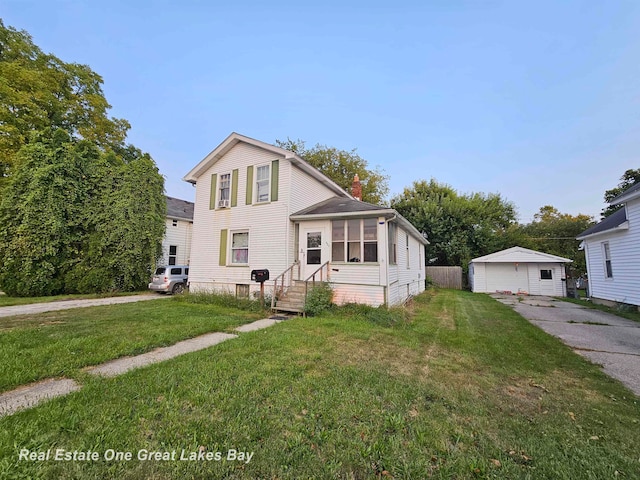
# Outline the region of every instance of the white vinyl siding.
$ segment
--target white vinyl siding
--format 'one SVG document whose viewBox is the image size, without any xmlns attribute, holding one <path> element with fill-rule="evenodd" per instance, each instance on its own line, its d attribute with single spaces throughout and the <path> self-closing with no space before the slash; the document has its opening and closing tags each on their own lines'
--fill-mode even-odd
<svg viewBox="0 0 640 480">
<path fill-rule="evenodd" d="M 165 265 L 169 264 L 170 250 L 171 245 L 177 247 L 175 258 L 176 265 L 187 265 L 190 261 L 190 256 L 192 236 L 192 229 L 193 225 L 191 221 L 171 218 L 167 218 L 165 222 L 165 235 L 162 244 L 162 256 L 157 263 L 159 265 Z"/>
<path fill-rule="evenodd" d="M 284 271 L 292 262 L 291 244 L 293 225 L 288 218 L 290 212 L 286 202 L 272 202 L 267 204 L 247 205 L 245 201 L 247 190 L 247 167 L 253 167 L 254 182 L 256 175 L 256 165 L 271 165 L 274 160 L 279 160 L 272 153 L 245 143 L 239 143 L 232 148 L 197 179 L 190 284 L 193 291 L 224 291 L 235 294 L 237 284 L 250 285 L 252 293 L 259 290 L 259 284 L 250 281 L 250 270 L 269 268 L 271 279 Z M 215 173 L 219 182 L 221 173 L 227 173 L 236 169 L 238 173 L 237 190 L 237 206 L 229 209 L 209 210 L 210 177 Z M 228 265 L 219 265 L 220 251 L 220 237 L 222 229 L 228 231 L 227 246 L 228 256 L 232 247 L 232 234 L 236 232 L 250 231 L 248 242 L 248 265 L 232 265 L 230 255 Z M 279 161 L 279 179 L 281 188 L 288 188 L 288 180 L 290 176 L 290 162 Z M 251 183 L 255 194 L 255 183 Z M 282 239 L 275 243 L 273 239 Z"/>
<path fill-rule="evenodd" d="M 629 226 L 628 230 L 622 230 L 615 232 L 607 232 L 584 240 L 589 278 L 589 287 L 590 295 L 595 298 L 636 305 L 640 306 L 640 198 L 627 203 L 627 218 Z M 607 278 L 606 261 L 604 254 L 603 242 L 608 243 L 612 278 Z"/>
</svg>

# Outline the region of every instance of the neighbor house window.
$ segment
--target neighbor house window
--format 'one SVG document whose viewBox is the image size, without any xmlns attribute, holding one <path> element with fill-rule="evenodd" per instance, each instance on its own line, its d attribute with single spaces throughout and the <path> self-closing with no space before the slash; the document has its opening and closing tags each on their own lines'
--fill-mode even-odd
<svg viewBox="0 0 640 480">
<path fill-rule="evenodd" d="M 230 205 L 230 188 L 231 174 L 221 174 L 220 177 L 220 183 L 218 193 L 218 199 L 217 208 L 228 208 Z"/>
<path fill-rule="evenodd" d="M 169 257 L 168 264 L 171 265 L 176 265 L 177 251 L 177 246 L 173 245 L 169 245 Z"/>
<path fill-rule="evenodd" d="M 394 223 L 388 223 L 388 242 L 389 251 L 388 253 L 389 263 L 393 265 L 397 265 L 397 225 Z"/>
<path fill-rule="evenodd" d="M 610 247 L 608 242 L 602 243 L 603 248 L 603 252 L 605 272 L 605 278 L 613 278 L 612 269 L 611 256 L 610 251 Z"/>
<path fill-rule="evenodd" d="M 232 234 L 231 257 L 231 264 L 248 264 L 249 238 L 249 232 L 238 232 Z"/>
<path fill-rule="evenodd" d="M 178 225 L 178 221 L 177 219 L 173 219 L 172 222 L 172 226 L 176 227 Z"/>
<path fill-rule="evenodd" d="M 270 184 L 270 165 L 257 166 L 256 183 L 256 203 L 269 202 Z"/>
<path fill-rule="evenodd" d="M 543 280 L 552 280 L 552 270 L 548 269 L 541 269 L 540 272 L 540 279 Z"/>
<path fill-rule="evenodd" d="M 334 220 L 332 223 L 332 262 L 348 262 L 355 263 L 364 262 L 373 263 L 378 261 L 377 228 L 377 219 L 373 218 L 369 219 Z"/>
</svg>

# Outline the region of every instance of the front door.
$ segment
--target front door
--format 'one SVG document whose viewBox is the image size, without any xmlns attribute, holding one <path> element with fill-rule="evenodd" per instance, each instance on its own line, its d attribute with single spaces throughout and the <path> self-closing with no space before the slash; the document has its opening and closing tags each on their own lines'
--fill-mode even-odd
<svg viewBox="0 0 640 480">
<path fill-rule="evenodd" d="M 301 229 L 302 238 L 300 239 L 301 253 L 300 257 L 302 276 L 303 280 L 307 278 L 320 268 L 328 260 L 328 239 L 326 235 L 326 228 L 321 225 L 316 228 L 312 227 Z"/>
</svg>

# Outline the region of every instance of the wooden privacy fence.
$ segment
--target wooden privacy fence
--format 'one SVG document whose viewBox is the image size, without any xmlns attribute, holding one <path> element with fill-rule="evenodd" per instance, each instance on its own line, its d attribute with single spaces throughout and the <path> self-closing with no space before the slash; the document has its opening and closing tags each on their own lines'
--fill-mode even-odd
<svg viewBox="0 0 640 480">
<path fill-rule="evenodd" d="M 426 277 L 434 284 L 439 287 L 446 288 L 457 289 L 462 290 L 462 267 L 456 266 L 427 266 L 425 270 Z"/>
</svg>

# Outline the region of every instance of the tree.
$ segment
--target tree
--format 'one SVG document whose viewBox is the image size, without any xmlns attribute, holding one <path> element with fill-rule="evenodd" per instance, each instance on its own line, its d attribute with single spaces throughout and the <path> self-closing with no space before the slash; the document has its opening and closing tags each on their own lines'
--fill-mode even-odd
<svg viewBox="0 0 640 480">
<path fill-rule="evenodd" d="M 627 169 L 620 178 L 620 183 L 615 187 L 609 190 L 605 191 L 604 200 L 608 203 L 628 189 L 640 182 L 640 169 Z M 622 207 L 619 205 L 613 206 L 609 204 L 602 212 L 602 219 L 607 217 Z"/>
<path fill-rule="evenodd" d="M 405 188 L 403 193 L 392 199 L 391 206 L 411 222 L 419 230 L 426 233 L 430 244 L 425 248 L 427 263 L 435 265 L 460 265 L 466 269 L 469 261 L 473 258 L 497 251 L 510 245 L 513 237 L 517 233 L 516 214 L 514 205 L 504 199 L 498 194 L 473 193 L 468 195 L 460 195 L 449 185 L 438 183 L 434 178 L 427 182 L 423 180 L 414 182 L 411 188 Z"/>
<path fill-rule="evenodd" d="M 593 217 L 581 213 L 575 216 L 559 212 L 555 207 L 548 205 L 540 208 L 539 212 L 534 215 L 534 219 L 531 223 L 522 226 L 522 232 L 527 240 L 527 247 L 547 253 L 564 257 L 573 260 L 572 266 L 579 274 L 586 273 L 586 263 L 584 253 L 579 250 L 579 242 L 575 237 L 595 223 Z"/>
<path fill-rule="evenodd" d="M 109 148 L 123 143 L 130 125 L 126 120 L 110 118 L 106 114 L 110 107 L 102 91 L 102 78 L 85 65 L 64 62 L 55 56 L 43 53 L 27 32 L 4 26 L 0 19 L 0 181 L 9 176 L 18 150 L 28 143 L 32 132 L 58 128 L 64 130 L 71 136 L 88 140 L 102 148 Z"/>
<path fill-rule="evenodd" d="M 368 162 L 357 154 L 356 149 L 349 151 L 342 150 L 318 144 L 311 148 L 306 148 L 304 140 L 293 140 L 289 139 L 285 141 L 276 140 L 276 146 L 294 152 L 327 176 L 346 191 L 350 191 L 354 176 L 358 174 L 362 187 L 362 201 L 378 205 L 385 204 L 389 189 L 388 183 L 389 177 L 377 167 L 373 169 L 369 169 Z"/>
<path fill-rule="evenodd" d="M 0 288 L 10 295 L 29 296 L 139 289 L 147 283 L 153 260 L 159 256 L 164 229 L 165 202 L 163 192 L 163 179 L 150 157 L 131 146 L 104 152 L 91 141 L 74 139 L 62 129 L 49 130 L 33 135 L 19 151 L 14 172 L 8 180 L 0 204 Z"/>
</svg>

